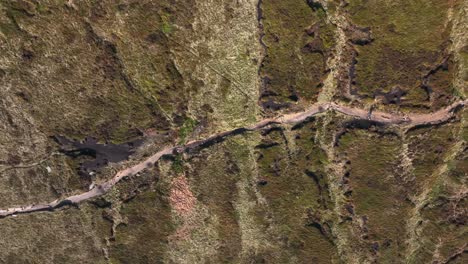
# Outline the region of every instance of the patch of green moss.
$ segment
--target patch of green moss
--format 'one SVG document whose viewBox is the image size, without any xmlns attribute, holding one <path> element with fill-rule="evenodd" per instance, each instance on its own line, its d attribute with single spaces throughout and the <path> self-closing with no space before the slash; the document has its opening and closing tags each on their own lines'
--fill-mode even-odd
<svg viewBox="0 0 468 264">
<path fill-rule="evenodd" d="M 172 162 L 171 169 L 177 174 L 179 174 L 183 172 L 184 171 L 183 162 L 184 164 L 183 158 L 181 154 L 177 155 L 176 154 L 174 161 Z"/>
<path fill-rule="evenodd" d="M 40 3 L 39 1 L 37 4 L 36 2 L 36 9 L 39 14 L 46 14 L 50 10 L 48 6 Z"/>
<path fill-rule="evenodd" d="M 19 31 L 16 25 L 12 23 L 7 22 L 4 22 L 0 23 L 0 30 L 4 35 L 9 36 L 18 33 Z"/>
<path fill-rule="evenodd" d="M 335 33 L 336 27 L 331 24 L 328 24 L 323 21 L 322 20 L 320 26 L 321 24 L 320 38 L 322 39 L 323 43 L 325 49 L 330 49 L 336 45 Z"/>
<path fill-rule="evenodd" d="M 20 27 L 18 26 L 18 22 L 28 17 L 24 10 L 19 7 L 15 5 L 15 2 L 9 1 L 4 2 L 0 3 L 2 17 L 0 20 L 0 30 L 4 35 L 9 37 L 18 36 L 22 34 Z"/>
<path fill-rule="evenodd" d="M 187 137 L 191 134 L 198 123 L 197 121 L 189 117 L 187 117 L 184 121 L 182 126 L 179 130 L 179 144 L 183 144 L 186 143 Z"/>
<path fill-rule="evenodd" d="M 161 31 L 165 34 L 170 34 L 173 30 L 173 26 L 172 26 L 170 21 L 171 19 L 170 14 L 164 12 L 161 16 L 162 23 L 161 27 Z"/>
</svg>

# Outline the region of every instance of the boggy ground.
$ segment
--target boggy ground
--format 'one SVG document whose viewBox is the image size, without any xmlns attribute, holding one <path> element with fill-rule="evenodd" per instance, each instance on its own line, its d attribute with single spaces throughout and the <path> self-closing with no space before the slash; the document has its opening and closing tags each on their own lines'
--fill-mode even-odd
<svg viewBox="0 0 468 264">
<path fill-rule="evenodd" d="M 347 100 L 372 102 L 410 111 L 424 111 L 433 110 L 445 105 L 449 104 L 463 93 L 465 88 L 457 82 L 453 82 L 454 76 L 466 71 L 460 62 L 464 60 L 460 57 L 464 44 L 451 45 L 451 41 L 458 39 L 465 39 L 464 34 L 458 31 L 459 23 L 454 15 L 455 10 L 463 10 L 464 1 L 414 1 L 410 3 L 383 1 L 317 1 L 316 6 L 326 7 L 329 16 L 337 27 L 337 52 L 341 67 L 338 76 L 338 90 L 335 96 Z"/>
<path fill-rule="evenodd" d="M 466 163 L 466 56 L 467 1 L 265 1 L 147 1 L 0 1 L 0 77 L 1 81 L 0 130 L 0 203 L 2 210 L 0 263 L 441 263 L 466 263 Z M 97 155 L 66 156 L 53 137 L 60 136 L 77 141 L 96 137 L 98 144 L 75 144 L 102 149 L 141 139 L 145 142 L 125 161 L 110 164 L 85 177 L 79 173 L 80 164 L 93 164 Z"/>
</svg>

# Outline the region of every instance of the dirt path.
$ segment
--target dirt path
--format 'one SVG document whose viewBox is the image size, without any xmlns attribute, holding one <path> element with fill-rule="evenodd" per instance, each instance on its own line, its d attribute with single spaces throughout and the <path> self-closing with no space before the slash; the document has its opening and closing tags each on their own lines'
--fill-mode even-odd
<svg viewBox="0 0 468 264">
<path fill-rule="evenodd" d="M 216 143 L 227 137 L 240 134 L 247 131 L 256 131 L 273 124 L 295 124 L 303 122 L 315 115 L 328 111 L 335 111 L 345 115 L 353 117 L 357 119 L 363 119 L 391 125 L 401 125 L 409 128 L 422 125 L 433 125 L 442 123 L 452 118 L 456 110 L 468 104 L 468 100 L 456 102 L 445 108 L 429 114 L 412 114 L 406 115 L 394 114 L 378 111 L 370 112 L 367 110 L 359 109 L 333 103 L 318 103 L 313 105 L 304 112 L 289 114 L 275 118 L 267 119 L 262 120 L 252 126 L 233 129 L 229 131 L 221 132 L 200 140 L 193 140 L 182 146 L 175 146 L 167 147 L 159 151 L 145 160 L 133 166 L 120 171 L 111 179 L 103 183 L 97 185 L 91 190 L 48 203 L 35 205 L 29 205 L 4 209 L 0 209 L 0 217 L 4 217 L 21 214 L 43 211 L 50 211 L 68 205 L 77 204 L 82 202 L 102 195 L 106 193 L 124 178 L 133 176 L 154 165 L 159 159 L 165 155 L 174 155 L 189 150 L 208 146 Z"/>
</svg>

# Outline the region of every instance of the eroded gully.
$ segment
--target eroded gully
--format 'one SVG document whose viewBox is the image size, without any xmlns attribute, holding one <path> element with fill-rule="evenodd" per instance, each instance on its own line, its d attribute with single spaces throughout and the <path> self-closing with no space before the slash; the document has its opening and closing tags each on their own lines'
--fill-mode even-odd
<svg viewBox="0 0 468 264">
<path fill-rule="evenodd" d="M 435 112 L 427 114 L 396 114 L 379 111 L 370 112 L 367 110 L 346 106 L 331 102 L 323 103 L 316 103 L 303 112 L 288 114 L 274 118 L 264 119 L 251 126 L 237 128 L 227 131 L 216 133 L 204 139 L 190 141 L 184 145 L 171 146 L 165 147 L 153 155 L 137 164 L 117 172 L 111 179 L 100 184 L 96 184 L 91 190 L 47 203 L 39 204 L 34 204 L 4 209 L 0 209 L 0 217 L 6 217 L 18 214 L 23 214 L 44 211 L 52 211 L 61 207 L 80 203 L 103 195 L 110 191 L 118 182 L 125 178 L 133 176 L 154 165 L 164 156 L 176 155 L 190 150 L 202 148 L 216 143 L 227 137 L 244 133 L 244 132 L 260 130 L 270 125 L 293 124 L 304 122 L 309 118 L 318 114 L 330 111 L 334 111 L 351 117 L 360 120 L 367 120 L 382 124 L 403 126 L 408 128 L 425 125 L 436 125 L 447 121 L 453 117 L 456 111 L 467 104 L 468 100 L 456 102 L 447 107 Z"/>
</svg>

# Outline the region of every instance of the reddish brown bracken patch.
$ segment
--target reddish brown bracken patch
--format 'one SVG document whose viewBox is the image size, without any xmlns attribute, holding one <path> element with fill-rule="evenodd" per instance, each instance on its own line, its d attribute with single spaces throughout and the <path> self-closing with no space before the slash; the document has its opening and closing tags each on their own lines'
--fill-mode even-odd
<svg viewBox="0 0 468 264">
<path fill-rule="evenodd" d="M 196 201 L 196 199 L 190 190 L 189 185 L 185 176 L 181 176 L 174 178 L 171 184 L 170 199 L 170 203 L 173 209 L 181 216 L 187 216 L 193 211 Z"/>
</svg>

